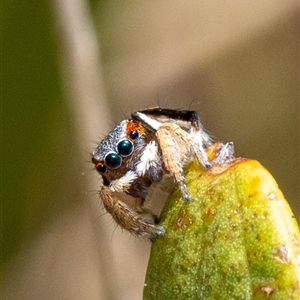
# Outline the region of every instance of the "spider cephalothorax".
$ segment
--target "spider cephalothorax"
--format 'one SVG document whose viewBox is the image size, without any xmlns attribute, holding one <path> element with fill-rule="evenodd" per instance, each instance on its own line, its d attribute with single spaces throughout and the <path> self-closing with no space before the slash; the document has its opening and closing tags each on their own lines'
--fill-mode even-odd
<svg viewBox="0 0 300 300">
<path fill-rule="evenodd" d="M 94 152 L 92 160 L 97 170 L 103 176 L 104 185 L 109 186 L 113 192 L 124 192 L 133 197 L 137 197 L 144 201 L 147 195 L 148 187 L 154 182 L 158 182 L 162 179 L 163 173 L 162 165 L 160 161 L 158 145 L 155 133 L 144 127 L 141 122 L 133 120 L 124 120 L 110 132 L 106 138 L 102 140 Z"/>
<path fill-rule="evenodd" d="M 158 108 L 153 108 L 132 113 L 132 119 L 124 120 L 109 133 L 99 144 L 93 153 L 92 161 L 95 165 L 96 170 L 102 175 L 104 185 L 100 191 L 100 195 L 106 209 L 113 217 L 120 226 L 134 233 L 139 234 L 153 240 L 155 236 L 164 234 L 164 229 L 156 224 L 157 218 L 146 210 L 142 208 L 148 194 L 148 190 L 152 183 L 157 183 L 161 181 L 165 174 L 170 174 L 179 188 L 185 201 L 189 201 L 190 197 L 184 178 L 183 168 L 192 158 L 196 157 L 203 168 L 209 168 L 210 164 L 205 153 L 205 149 L 210 143 L 209 137 L 203 130 L 198 116 L 195 111 L 183 110 L 174 110 Z M 118 198 L 119 193 L 125 193 L 134 199 L 135 205 L 129 205 Z"/>
</svg>

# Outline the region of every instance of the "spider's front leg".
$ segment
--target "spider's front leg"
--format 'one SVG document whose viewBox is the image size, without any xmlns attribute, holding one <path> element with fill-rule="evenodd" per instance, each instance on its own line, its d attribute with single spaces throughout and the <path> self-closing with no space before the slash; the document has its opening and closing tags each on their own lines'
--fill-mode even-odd
<svg viewBox="0 0 300 300">
<path fill-rule="evenodd" d="M 178 125 L 168 129 L 178 132 L 180 137 L 186 140 L 193 149 L 193 151 L 200 164 L 205 169 L 209 169 L 211 165 L 206 155 L 205 148 L 210 147 L 212 143 L 210 137 L 203 129 L 199 116 L 197 112 L 192 110 L 180 110 L 168 109 L 157 107 L 147 109 L 132 113 L 132 117 L 137 120 L 140 121 L 151 130 L 157 132 L 163 124 L 169 123 Z M 184 132 L 189 133 L 190 137 L 184 134 Z M 176 129 L 178 126 L 180 129 Z"/>
<path fill-rule="evenodd" d="M 121 178 L 111 181 L 108 186 L 103 186 L 100 192 L 100 196 L 107 212 L 111 214 L 114 220 L 123 228 L 134 234 L 140 235 L 153 241 L 154 241 L 157 235 L 164 235 L 165 231 L 163 227 L 156 224 L 158 221 L 158 217 L 156 216 L 148 209 L 143 208 L 143 205 L 148 192 L 149 179 L 129 169 Z M 153 162 L 147 161 L 145 157 L 142 161 L 142 166 L 147 167 L 151 166 Z M 122 201 L 127 193 L 126 202 Z M 146 156 L 150 159 L 153 155 L 148 157 L 146 151 Z M 147 173 L 145 169 L 143 173 Z"/>
<path fill-rule="evenodd" d="M 154 131 L 158 141 L 162 153 L 161 157 L 164 164 L 165 169 L 173 175 L 185 201 L 189 201 L 191 199 L 185 181 L 183 169 L 190 160 L 195 156 L 204 169 L 208 169 L 211 165 L 205 152 L 204 145 L 209 145 L 210 141 L 208 135 L 203 130 L 197 113 L 193 111 L 177 111 L 159 108 L 155 108 L 139 112 L 134 112 L 133 117 L 138 120 L 141 121 L 152 130 Z"/>
<path fill-rule="evenodd" d="M 205 168 L 209 168 L 210 164 L 207 158 L 206 154 L 199 150 L 198 145 L 194 140 L 192 136 L 177 125 L 172 123 L 163 123 L 159 128 L 156 133 L 156 135 L 162 150 L 162 155 L 164 164 L 166 169 L 173 175 L 185 201 L 190 201 L 191 199 L 185 180 L 184 171 L 183 169 L 190 160 L 194 157 L 198 159 L 199 163 L 203 165 L 203 159 L 205 162 Z"/>
<path fill-rule="evenodd" d="M 103 202 L 104 206 L 106 210 L 113 218 L 116 222 L 121 228 L 125 229 L 134 234 L 143 236 L 153 242 L 157 236 L 161 236 L 165 234 L 165 229 L 161 226 L 155 224 L 152 220 L 147 218 L 142 214 L 135 211 L 128 205 L 124 202 L 119 199 L 109 187 L 103 186 L 100 191 L 100 196 Z"/>
</svg>

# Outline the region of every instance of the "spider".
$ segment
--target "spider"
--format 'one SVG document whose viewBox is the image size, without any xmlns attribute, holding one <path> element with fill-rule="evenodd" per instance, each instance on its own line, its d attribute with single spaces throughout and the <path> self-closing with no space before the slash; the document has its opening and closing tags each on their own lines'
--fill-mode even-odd
<svg viewBox="0 0 300 300">
<path fill-rule="evenodd" d="M 184 201 L 190 201 L 191 197 L 186 186 L 183 169 L 195 156 L 199 163 L 205 170 L 211 166 L 204 149 L 212 144 L 208 135 L 204 132 L 197 112 L 190 110 L 174 110 L 157 107 L 133 112 L 131 118 L 123 121 L 118 125 L 101 141 L 92 154 L 92 161 L 103 179 L 103 185 L 100 191 L 100 196 L 106 210 L 121 227 L 133 233 L 154 241 L 157 236 L 165 235 L 165 229 L 158 224 L 159 220 L 151 211 L 143 207 L 148 195 L 150 186 L 155 183 L 160 183 L 166 174 L 172 176 L 180 191 Z"/>
</svg>

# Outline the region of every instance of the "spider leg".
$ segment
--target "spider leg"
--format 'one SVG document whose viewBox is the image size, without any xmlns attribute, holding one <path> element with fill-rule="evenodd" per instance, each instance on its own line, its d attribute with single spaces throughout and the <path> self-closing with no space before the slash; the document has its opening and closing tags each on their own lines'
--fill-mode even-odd
<svg viewBox="0 0 300 300">
<path fill-rule="evenodd" d="M 211 163 L 209 161 L 206 153 L 204 148 L 203 147 L 203 143 L 202 138 L 199 138 L 199 132 L 193 132 L 193 131 L 190 133 L 190 137 L 186 137 L 186 139 L 188 139 L 194 153 L 199 163 L 204 169 L 208 169 L 211 167 Z"/>
<path fill-rule="evenodd" d="M 100 196 L 103 202 L 104 206 L 106 210 L 113 218 L 117 223 L 120 226 L 124 229 L 134 234 L 143 236 L 151 241 L 155 240 L 157 236 L 163 236 L 165 233 L 165 229 L 161 226 L 155 224 L 155 221 L 147 218 L 143 215 L 131 209 L 128 205 L 117 198 L 110 189 L 109 187 L 103 186 L 100 191 Z"/>
<path fill-rule="evenodd" d="M 173 175 L 176 182 L 178 186 L 185 201 L 190 201 L 191 199 L 186 185 L 184 173 L 183 168 L 185 163 L 189 161 L 191 155 L 190 151 L 186 151 L 186 145 L 178 145 L 178 142 L 183 143 L 190 144 L 190 135 L 179 127 L 178 125 L 169 123 L 164 123 L 159 129 L 156 133 L 157 138 L 159 142 L 162 152 L 162 156 L 165 168 Z"/>
<path fill-rule="evenodd" d="M 180 190 L 185 201 L 190 201 L 191 199 L 186 185 L 184 173 L 183 169 L 194 155 L 205 170 L 211 166 L 205 151 L 202 146 L 201 148 L 192 135 L 183 130 L 181 127 L 176 124 L 172 123 L 163 123 L 159 128 L 156 133 L 157 138 L 161 148 L 163 161 L 166 169 L 173 175 L 176 182 Z"/>
</svg>

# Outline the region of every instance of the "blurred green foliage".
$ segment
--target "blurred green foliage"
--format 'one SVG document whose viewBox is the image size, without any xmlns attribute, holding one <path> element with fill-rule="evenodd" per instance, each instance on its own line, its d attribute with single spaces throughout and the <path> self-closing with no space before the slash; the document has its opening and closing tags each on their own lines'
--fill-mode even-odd
<svg viewBox="0 0 300 300">
<path fill-rule="evenodd" d="M 7 1 L 2 5 L 3 25 L 3 48 L 2 61 L 3 65 L 2 86 L 2 139 L 3 156 L 1 169 L 2 175 L 2 232 L 2 250 L 1 263 L 7 262 L 26 240 L 31 237 L 39 226 L 46 221 L 49 212 L 44 207 L 52 204 L 45 202 L 51 194 L 52 175 L 62 158 L 57 144 L 61 131 L 62 122 L 68 123 L 67 113 L 62 101 L 62 92 L 57 61 L 57 47 L 53 30 L 49 1 L 35 1 Z"/>
</svg>

